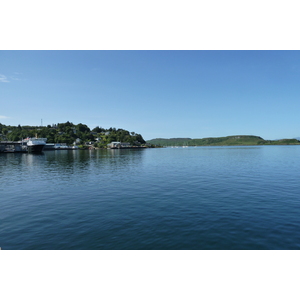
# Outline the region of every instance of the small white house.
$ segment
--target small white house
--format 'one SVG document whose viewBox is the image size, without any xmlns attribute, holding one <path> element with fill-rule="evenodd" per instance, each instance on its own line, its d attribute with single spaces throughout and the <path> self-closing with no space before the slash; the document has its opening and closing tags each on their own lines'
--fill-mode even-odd
<svg viewBox="0 0 300 300">
<path fill-rule="evenodd" d="M 106 146 L 111 149 L 115 149 L 118 148 L 116 149 L 125 148 L 130 148 L 131 146 L 131 144 L 129 143 L 113 142 L 112 142 Z"/>
<path fill-rule="evenodd" d="M 74 145 L 79 144 L 80 144 L 81 140 L 80 138 L 77 138 L 74 143 Z"/>
<path fill-rule="evenodd" d="M 111 143 L 107 145 L 107 147 L 112 149 L 113 148 L 121 148 L 121 143 L 119 142 L 111 142 Z"/>
<path fill-rule="evenodd" d="M 131 144 L 129 143 L 121 143 L 121 147 L 126 148 L 131 146 Z"/>
</svg>

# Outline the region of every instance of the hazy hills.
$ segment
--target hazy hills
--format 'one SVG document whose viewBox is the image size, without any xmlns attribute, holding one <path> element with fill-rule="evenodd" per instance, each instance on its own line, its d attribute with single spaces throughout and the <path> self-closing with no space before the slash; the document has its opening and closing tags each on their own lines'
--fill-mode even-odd
<svg viewBox="0 0 300 300">
<path fill-rule="evenodd" d="M 300 145 L 300 141 L 296 139 L 283 139 L 274 141 L 272 140 L 265 140 L 259 136 L 245 135 L 236 135 L 234 136 L 212 138 L 193 139 L 189 138 L 172 138 L 168 139 L 162 138 L 158 138 L 146 141 L 149 143 L 160 146 L 223 146 L 246 145 Z"/>
</svg>

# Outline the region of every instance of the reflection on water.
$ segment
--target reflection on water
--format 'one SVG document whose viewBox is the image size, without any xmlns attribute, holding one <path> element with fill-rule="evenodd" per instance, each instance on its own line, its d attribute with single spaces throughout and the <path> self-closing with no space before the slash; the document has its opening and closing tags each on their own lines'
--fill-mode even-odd
<svg viewBox="0 0 300 300">
<path fill-rule="evenodd" d="M 77 151 L 48 151 L 41 155 L 11 153 L 0 155 L 0 206 L 0 246 L 4 249 L 300 249 L 299 195 L 300 169 L 300 146 L 261 146 L 259 147 L 211 147 L 179 148 Z"/>
</svg>

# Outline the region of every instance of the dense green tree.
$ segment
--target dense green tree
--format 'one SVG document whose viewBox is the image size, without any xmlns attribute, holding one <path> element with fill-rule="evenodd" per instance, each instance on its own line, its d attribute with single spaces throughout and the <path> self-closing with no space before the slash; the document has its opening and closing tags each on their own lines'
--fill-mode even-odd
<svg viewBox="0 0 300 300">
<path fill-rule="evenodd" d="M 102 147 L 106 147 L 108 143 L 116 141 L 129 143 L 132 145 L 146 144 L 141 135 L 134 132 L 130 132 L 121 128 L 117 129 L 114 126 L 107 129 L 97 126 L 91 131 L 87 125 L 80 123 L 76 125 L 68 121 L 65 123 L 61 123 L 44 126 L 29 126 L 27 125 L 23 126 L 19 125 L 17 126 L 8 126 L 0 123 L 0 138 L 15 141 L 17 141 L 27 137 L 35 137 L 35 136 L 47 138 L 47 143 L 65 143 L 69 145 L 73 144 L 78 139 L 80 139 L 82 145 L 88 142 L 96 142 L 97 137 L 97 146 Z"/>
<path fill-rule="evenodd" d="M 103 128 L 98 126 L 96 127 L 91 131 L 98 133 L 101 133 L 107 131 Z"/>
</svg>

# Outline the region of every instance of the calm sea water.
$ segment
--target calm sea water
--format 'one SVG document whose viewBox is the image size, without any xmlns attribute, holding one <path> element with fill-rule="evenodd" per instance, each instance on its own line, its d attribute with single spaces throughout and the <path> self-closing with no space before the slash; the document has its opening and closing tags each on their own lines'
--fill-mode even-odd
<svg viewBox="0 0 300 300">
<path fill-rule="evenodd" d="M 0 248 L 5 249 L 217 249 L 300 249 L 300 146 L 262 146 L 244 147 L 207 147 L 148 149 L 130 150 L 50 151 L 40 155 L 28 154 L 0 154 Z"/>
</svg>

